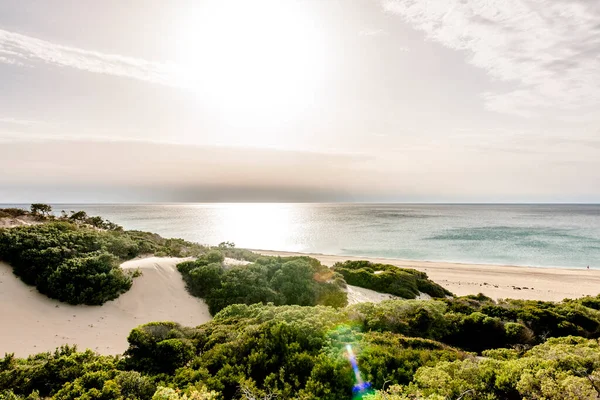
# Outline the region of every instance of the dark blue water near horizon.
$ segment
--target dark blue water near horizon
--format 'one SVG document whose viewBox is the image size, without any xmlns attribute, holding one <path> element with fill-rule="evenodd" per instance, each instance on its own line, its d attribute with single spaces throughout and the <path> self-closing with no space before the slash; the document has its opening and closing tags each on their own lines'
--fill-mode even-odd
<svg viewBox="0 0 600 400">
<path fill-rule="evenodd" d="M 420 260 L 578 268 L 600 268 L 600 205 L 508 204 L 358 204 L 216 203 L 212 204 L 111 204 L 97 205 L 85 204 L 53 205 L 55 211 L 84 210 L 91 215 L 100 215 L 129 229 L 136 229 L 155 232 L 167 237 L 179 237 L 192 241 L 213 245 L 226 241 L 233 241 L 238 247 L 331 254 L 381 257 Z"/>
</svg>

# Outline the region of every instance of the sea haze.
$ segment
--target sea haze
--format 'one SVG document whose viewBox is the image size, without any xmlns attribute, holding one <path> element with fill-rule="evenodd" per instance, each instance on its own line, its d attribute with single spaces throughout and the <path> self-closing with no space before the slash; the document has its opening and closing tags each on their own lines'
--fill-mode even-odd
<svg viewBox="0 0 600 400">
<path fill-rule="evenodd" d="M 53 205 L 55 211 L 85 210 L 89 215 L 99 215 L 127 228 L 155 232 L 167 237 L 178 237 L 205 244 L 215 245 L 223 241 L 233 241 L 238 247 L 345 255 L 368 256 L 421 260 L 579 268 L 600 268 L 600 205 L 482 205 L 378 204 L 293 204 L 253 203 L 246 204 L 76 205 Z"/>
</svg>

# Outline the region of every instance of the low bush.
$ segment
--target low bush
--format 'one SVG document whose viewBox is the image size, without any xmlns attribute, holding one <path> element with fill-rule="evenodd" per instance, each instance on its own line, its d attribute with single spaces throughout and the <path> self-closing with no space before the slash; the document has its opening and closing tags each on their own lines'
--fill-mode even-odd
<svg viewBox="0 0 600 400">
<path fill-rule="evenodd" d="M 15 218 L 29 214 L 26 210 L 18 208 L 1 208 L 0 211 L 0 218 Z"/>
<path fill-rule="evenodd" d="M 392 300 L 377 304 L 361 304 L 342 308 L 235 304 L 222 309 L 211 322 L 190 329 L 173 322 L 148 323 L 132 330 L 128 338 L 129 346 L 123 357 L 101 356 L 90 351 L 80 352 L 70 346 L 22 359 L 8 355 L 0 360 L 0 395 L 12 399 L 38 398 L 71 399 L 242 399 L 247 398 L 346 399 L 356 397 L 370 398 L 360 388 L 371 388 L 371 399 L 503 399 L 596 399 L 600 367 L 600 351 L 598 340 L 572 336 L 548 339 L 534 347 L 529 339 L 542 340 L 527 330 L 527 321 L 515 322 L 483 313 L 493 305 L 520 313 L 522 308 L 533 309 L 535 304 L 508 301 L 496 303 L 470 298 L 459 300 L 480 302 L 478 311 L 462 314 L 452 310 L 449 304 L 460 299 L 427 301 L 419 300 Z M 550 305 L 543 303 L 536 305 L 561 315 L 563 309 L 584 307 L 576 299 Z M 481 358 L 451 345 L 452 339 L 466 348 L 482 349 Z M 500 344 L 510 346 L 509 341 L 518 344 L 514 349 L 494 347 Z"/>
<path fill-rule="evenodd" d="M 452 296 L 452 293 L 435 283 L 429 280 L 427 274 L 413 269 L 400 268 L 392 265 L 380 264 L 373 263 L 366 261 L 346 261 L 341 263 L 337 263 L 331 268 L 336 272 L 340 273 L 344 278 L 348 284 L 374 290 L 378 292 L 390 294 L 407 299 L 414 299 L 422 292 L 427 294 L 435 298 L 442 298 L 448 296 Z"/>
<path fill-rule="evenodd" d="M 121 262 L 141 255 L 161 252 L 170 256 L 184 256 L 199 255 L 206 252 L 206 247 L 191 243 L 178 239 L 166 239 L 154 234 L 136 231 L 108 230 L 67 220 L 46 222 L 34 225 L 0 229 L 0 259 L 11 265 L 15 274 L 27 284 L 36 286 L 39 291 L 49 297 L 72 304 L 98 305 L 117 297 L 131 287 L 134 272 L 126 273 L 118 266 Z"/>
<path fill-rule="evenodd" d="M 190 293 L 205 300 L 211 313 L 215 314 L 229 305 L 236 304 L 272 303 L 278 305 L 300 305 L 307 306 L 320 304 L 338 307 L 347 305 L 347 296 L 344 290 L 345 283 L 342 278 L 313 258 L 305 257 L 259 257 L 256 263 L 242 266 L 225 266 L 223 254 L 219 251 L 211 251 L 195 260 L 181 263 L 177 267 L 183 276 Z"/>
</svg>

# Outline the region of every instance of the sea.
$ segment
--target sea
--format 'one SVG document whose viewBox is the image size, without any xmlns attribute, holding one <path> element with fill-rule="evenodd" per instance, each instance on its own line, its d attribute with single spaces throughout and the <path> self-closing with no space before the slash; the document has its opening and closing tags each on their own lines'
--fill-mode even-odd
<svg viewBox="0 0 600 400">
<path fill-rule="evenodd" d="M 90 215 L 99 215 L 128 229 L 156 232 L 165 237 L 174 237 L 209 245 L 216 245 L 225 241 L 234 242 L 236 247 L 312 253 L 393 258 L 400 259 L 545 267 L 600 268 L 600 205 L 466 204 L 359 204 L 219 203 L 215 204 L 145 204 L 141 205 L 121 204 L 53 204 L 54 212 L 77 210 L 84 210 Z"/>
</svg>

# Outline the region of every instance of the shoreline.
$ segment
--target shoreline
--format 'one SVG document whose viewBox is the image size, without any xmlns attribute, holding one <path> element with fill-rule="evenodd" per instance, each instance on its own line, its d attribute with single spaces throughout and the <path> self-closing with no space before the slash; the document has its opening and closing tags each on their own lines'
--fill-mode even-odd
<svg viewBox="0 0 600 400">
<path fill-rule="evenodd" d="M 499 267 L 518 268 L 551 269 L 555 269 L 568 271 L 577 270 L 588 270 L 584 267 L 551 266 L 545 265 L 540 265 L 508 264 L 488 262 L 437 260 L 411 259 L 370 255 L 354 255 L 332 254 L 313 252 L 278 250 L 266 249 L 256 249 L 246 248 L 246 250 L 266 255 L 273 254 L 288 254 L 292 256 L 300 255 L 314 257 L 334 257 L 365 260 L 368 259 L 387 260 L 396 262 L 420 264 L 443 264 L 454 265 L 477 266 Z M 590 270 L 600 271 L 600 268 L 591 267 Z"/>
<path fill-rule="evenodd" d="M 309 256 L 317 259 L 325 265 L 330 266 L 337 262 L 342 262 L 348 260 L 365 260 L 373 262 L 393 265 L 404 268 L 412 268 L 427 273 L 430 279 L 440 284 L 458 296 L 482 293 L 494 299 L 513 298 L 528 300 L 558 301 L 568 298 L 576 298 L 588 295 L 594 296 L 600 293 L 600 270 L 581 268 L 560 268 L 464 263 L 407 260 L 379 257 L 370 257 L 348 256 L 252 249 L 252 251 L 265 255 L 282 256 Z"/>
</svg>

